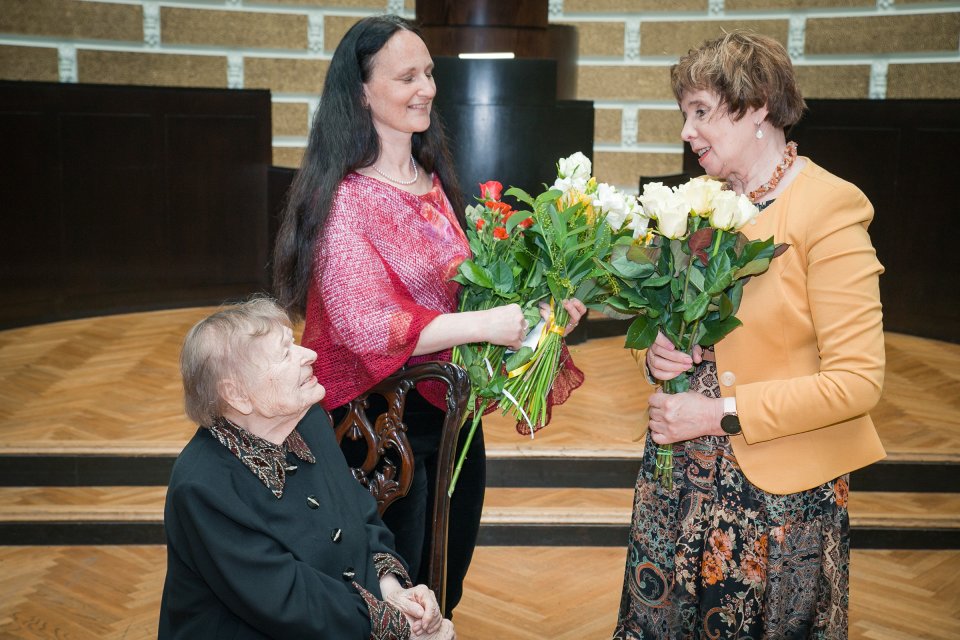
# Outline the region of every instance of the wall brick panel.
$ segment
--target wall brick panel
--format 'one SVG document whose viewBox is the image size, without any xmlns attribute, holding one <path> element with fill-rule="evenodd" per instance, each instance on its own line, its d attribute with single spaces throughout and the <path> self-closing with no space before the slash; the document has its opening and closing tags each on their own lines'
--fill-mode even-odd
<svg viewBox="0 0 960 640">
<path fill-rule="evenodd" d="M 876 0 L 725 0 L 724 7 L 726 11 L 742 11 L 747 10 L 754 11 L 777 10 L 820 9 L 833 8 L 876 7 Z M 903 0 L 897 0 L 898 5 Z"/>
<path fill-rule="evenodd" d="M 610 12 L 625 13 L 671 11 L 684 11 L 705 12 L 708 8 L 708 0 L 672 0 L 668 3 L 661 0 L 564 0 L 564 13 L 580 13 L 584 12 L 593 13 Z"/>
<path fill-rule="evenodd" d="M 915 98 L 942 99 L 960 99 L 960 63 L 951 62 L 949 63 L 891 64 L 888 68 L 887 97 L 892 99 Z"/>
<path fill-rule="evenodd" d="M 272 164 L 277 166 L 293 168 L 299 168 L 305 149 L 300 147 L 273 147 L 272 154 Z"/>
<path fill-rule="evenodd" d="M 0 32 L 46 36 L 58 36 L 72 38 L 143 41 L 143 15 L 141 6 L 95 2 L 82 2 L 78 0 L 0 0 Z"/>
<path fill-rule="evenodd" d="M 837 65 L 811 66 L 805 65 L 795 67 L 797 82 L 802 95 L 806 98 L 847 99 L 860 99 L 869 97 L 870 65 Z"/>
<path fill-rule="evenodd" d="M 807 21 L 805 48 L 806 54 L 853 54 L 947 51 L 956 52 L 960 38 L 960 13 L 835 18 L 812 18 Z"/>
<path fill-rule="evenodd" d="M 683 124 L 679 109 L 665 110 L 641 109 L 638 113 L 638 141 L 642 143 L 681 143 L 680 134 Z"/>
<path fill-rule="evenodd" d="M 308 118 L 309 108 L 307 103 L 296 103 L 274 102 L 272 106 L 272 122 L 273 136 L 307 136 L 309 127 Z"/>
<path fill-rule="evenodd" d="M 586 66 L 580 65 L 578 69 L 578 99 L 647 100 L 674 100 L 669 83 L 669 68 L 665 66 Z"/>
<path fill-rule="evenodd" d="M 623 187 L 629 187 L 634 190 L 638 189 L 640 176 L 655 176 L 676 174 L 682 172 L 682 154 L 611 152 L 595 152 L 594 157 L 594 173 L 600 181 Z"/>
<path fill-rule="evenodd" d="M 263 88 L 282 93 L 303 93 L 313 95 L 320 95 L 329 63 L 327 60 L 310 59 L 262 58 L 247 57 L 244 61 L 244 88 Z"/>
<path fill-rule="evenodd" d="M 578 37 L 578 56 L 607 56 L 622 57 L 624 53 L 624 34 L 625 28 L 623 22 L 565 22 L 561 24 L 577 27 Z"/>
<path fill-rule="evenodd" d="M 362 16 L 326 16 L 324 20 L 324 47 L 326 51 L 332 54 L 335 50 L 340 41 L 351 26 L 360 20 Z"/>
<path fill-rule="evenodd" d="M 225 57 L 107 51 L 77 50 L 78 82 L 120 84 L 226 88 L 227 62 Z"/>
<path fill-rule="evenodd" d="M 11 80 L 46 81 L 54 82 L 59 79 L 58 60 L 57 49 L 44 47 L 25 47 L 0 45 L 0 79 Z"/>
<path fill-rule="evenodd" d="M 619 144 L 621 140 L 622 114 L 622 109 L 597 108 L 595 110 L 594 138 L 595 142 L 604 143 L 612 143 Z"/>
<path fill-rule="evenodd" d="M 739 29 L 754 31 L 775 38 L 786 46 L 789 26 L 789 20 L 723 20 L 722 21 L 664 22 L 646 22 L 641 24 L 640 53 L 646 56 L 680 56 L 697 47 L 704 41 L 721 36 L 724 32 Z"/>
<path fill-rule="evenodd" d="M 334 0 L 327 2 L 322 2 L 319 0 L 256 0 L 259 5 L 267 4 L 291 6 L 297 6 L 312 9 L 317 9 L 321 8 L 326 9 L 334 8 L 361 9 L 378 10 L 383 11 L 387 5 L 387 0 Z M 413 0 L 411 0 L 410 6 L 411 11 L 414 7 Z"/>
<path fill-rule="evenodd" d="M 199 44 L 232 47 L 258 47 L 284 49 L 307 49 L 308 20 L 306 16 L 288 14 L 161 7 L 161 39 L 164 44 Z"/>
</svg>

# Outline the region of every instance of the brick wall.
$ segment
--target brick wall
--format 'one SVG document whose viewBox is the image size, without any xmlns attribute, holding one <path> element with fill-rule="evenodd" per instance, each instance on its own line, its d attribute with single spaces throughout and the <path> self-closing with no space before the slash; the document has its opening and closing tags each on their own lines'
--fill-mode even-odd
<svg viewBox="0 0 960 640">
<path fill-rule="evenodd" d="M 604 180 L 635 190 L 638 176 L 679 172 L 681 166 L 680 119 L 668 87 L 668 67 L 684 52 L 727 28 L 749 28 L 776 38 L 786 45 L 796 65 L 803 93 L 812 98 L 960 98 L 960 3 L 933 0 L 550 0 L 550 20 L 578 26 L 580 35 L 578 97 L 596 101 L 595 161 L 597 174 Z M 297 166 L 330 57 L 346 29 L 360 17 L 390 11 L 413 17 L 415 0 L 160 0 L 0 0 L 0 79 L 271 89 L 273 97 L 274 163 Z"/>
</svg>

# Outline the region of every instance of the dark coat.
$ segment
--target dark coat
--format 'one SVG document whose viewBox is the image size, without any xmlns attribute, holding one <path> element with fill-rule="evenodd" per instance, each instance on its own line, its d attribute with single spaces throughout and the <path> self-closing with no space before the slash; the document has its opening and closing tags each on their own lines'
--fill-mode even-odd
<svg viewBox="0 0 960 640">
<path fill-rule="evenodd" d="M 159 639 L 259 638 L 357 640 L 369 638 L 372 629 L 366 604 L 351 583 L 351 578 L 380 598 L 379 580 L 373 562 L 374 553 L 394 553 L 392 535 L 379 519 L 374 499 L 351 475 L 324 410 L 314 406 L 297 427 L 316 458 L 314 465 L 286 455 L 299 469 L 287 476 L 280 500 L 246 466 L 205 428 L 200 428 L 176 460 L 170 480 L 165 509 L 168 564 L 160 611 Z"/>
</svg>

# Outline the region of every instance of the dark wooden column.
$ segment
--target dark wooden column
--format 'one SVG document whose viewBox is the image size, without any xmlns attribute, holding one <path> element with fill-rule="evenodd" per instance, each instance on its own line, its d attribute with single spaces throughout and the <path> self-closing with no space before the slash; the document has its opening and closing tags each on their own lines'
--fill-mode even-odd
<svg viewBox="0 0 960 640">
<path fill-rule="evenodd" d="M 557 99 L 574 99 L 576 95 L 576 64 L 578 41 L 575 27 L 567 25 L 549 25 L 548 20 L 548 0 L 416 0 L 416 16 L 429 49 L 434 56 L 456 56 L 463 53 L 511 52 L 519 59 L 554 59 L 557 64 Z"/>
</svg>

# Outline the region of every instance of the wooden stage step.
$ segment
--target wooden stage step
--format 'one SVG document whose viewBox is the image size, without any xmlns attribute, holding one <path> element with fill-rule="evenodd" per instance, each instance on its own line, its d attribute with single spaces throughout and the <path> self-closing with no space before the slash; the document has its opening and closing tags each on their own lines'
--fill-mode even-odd
<svg viewBox="0 0 960 640">
<path fill-rule="evenodd" d="M 116 487 L 0 487 L 0 544 L 76 544 L 110 542 L 118 544 L 163 543 L 163 509 L 166 487 Z M 623 546 L 629 528 L 633 496 L 632 489 L 536 488 L 488 488 L 481 524 L 481 545 L 580 546 Z M 861 548 L 960 548 L 960 493 L 853 492 L 850 497 L 851 526 L 854 546 Z M 898 541 L 893 545 L 889 539 L 896 533 Z"/>
<path fill-rule="evenodd" d="M 64 638 L 108 640 L 149 640 L 157 637 L 157 619 L 167 560 L 163 545 L 129 546 L 0 546 L 3 588 L 0 592 L 0 639 L 41 640 Z M 625 549 L 608 547 L 500 547 L 478 547 L 465 584 L 464 596 L 454 618 L 460 640 L 609 640 L 616 619 L 623 576 Z M 851 561 L 850 598 L 850 640 L 953 640 L 960 636 L 960 550 L 853 550 Z"/>
</svg>

